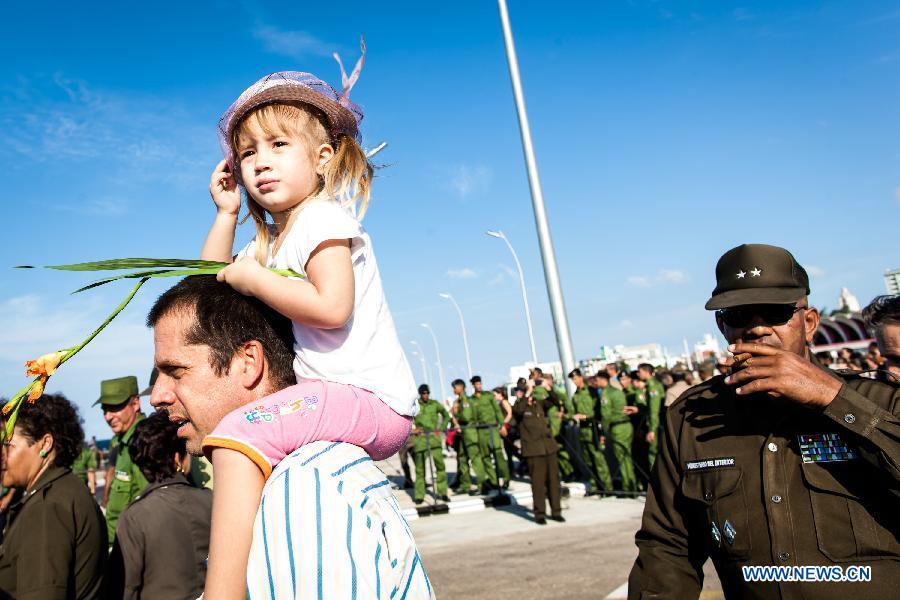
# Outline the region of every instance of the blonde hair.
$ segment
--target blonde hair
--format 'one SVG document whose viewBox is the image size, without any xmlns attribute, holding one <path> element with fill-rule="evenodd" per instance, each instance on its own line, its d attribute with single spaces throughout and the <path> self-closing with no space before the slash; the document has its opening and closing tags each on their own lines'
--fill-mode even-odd
<svg viewBox="0 0 900 600">
<path fill-rule="evenodd" d="M 235 163 L 235 170 L 239 169 L 239 142 L 242 136 L 246 136 L 251 128 L 257 127 L 268 135 L 283 133 L 300 135 L 311 149 L 329 143 L 336 151 L 325 165 L 318 190 L 312 197 L 323 195 L 338 199 L 342 206 L 353 206 L 359 220 L 365 215 L 369 202 L 374 169 L 363 150 L 352 136 L 341 135 L 335 140 L 328 134 L 326 115 L 314 107 L 303 103 L 276 103 L 262 106 L 248 113 L 235 128 L 230 141 Z M 270 237 L 266 219 L 266 211 L 246 192 L 248 216 L 253 218 L 256 230 L 256 250 L 255 257 L 260 264 L 266 265 Z"/>
</svg>

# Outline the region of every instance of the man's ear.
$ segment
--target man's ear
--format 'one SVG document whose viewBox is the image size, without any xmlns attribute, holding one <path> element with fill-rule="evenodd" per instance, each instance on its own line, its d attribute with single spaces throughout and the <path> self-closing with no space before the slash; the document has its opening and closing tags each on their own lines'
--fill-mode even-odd
<svg viewBox="0 0 900 600">
<path fill-rule="evenodd" d="M 803 322 L 805 333 L 805 339 L 808 344 L 812 343 L 820 322 L 820 315 L 816 307 L 809 307 L 804 312 L 804 318 Z"/>
<path fill-rule="evenodd" d="M 258 340 L 250 340 L 240 346 L 234 356 L 229 370 L 229 374 L 233 375 L 242 387 L 249 390 L 257 387 L 261 382 L 265 372 L 265 357 L 262 345 Z"/>
</svg>

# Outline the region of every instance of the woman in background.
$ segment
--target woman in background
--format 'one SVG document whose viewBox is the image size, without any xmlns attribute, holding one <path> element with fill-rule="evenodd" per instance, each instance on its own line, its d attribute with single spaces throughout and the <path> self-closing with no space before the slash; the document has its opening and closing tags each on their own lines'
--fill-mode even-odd
<svg viewBox="0 0 900 600">
<path fill-rule="evenodd" d="M 185 476 L 190 470 L 190 457 L 185 450 L 185 441 L 177 437 L 177 425 L 169 421 L 166 413 L 158 412 L 137 424 L 130 446 L 131 457 L 149 483 L 138 498 L 127 507 L 120 517 L 111 561 L 109 583 L 112 598 L 146 599 L 193 600 L 202 594 L 205 582 L 209 543 L 212 496 L 210 490 L 193 487 Z"/>
<path fill-rule="evenodd" d="M 9 508 L 4 540 L 0 553 L 0 598 L 59 600 L 101 598 L 103 572 L 107 554 L 106 525 L 99 508 L 86 487 L 70 468 L 80 451 L 84 435 L 76 408 L 63 395 L 44 395 L 35 403 L 25 402 L 21 406 L 12 436 L 3 444 L 3 486 L 15 488 L 17 492 Z"/>
</svg>

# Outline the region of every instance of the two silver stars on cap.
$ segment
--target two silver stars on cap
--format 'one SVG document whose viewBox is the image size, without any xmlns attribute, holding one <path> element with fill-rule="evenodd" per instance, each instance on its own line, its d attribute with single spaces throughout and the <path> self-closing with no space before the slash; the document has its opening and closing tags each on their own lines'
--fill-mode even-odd
<svg viewBox="0 0 900 600">
<path fill-rule="evenodd" d="M 762 272 L 760 269 L 756 267 L 749 272 L 752 277 L 760 277 Z M 738 279 L 743 279 L 748 274 L 742 270 L 736 274 Z"/>
</svg>

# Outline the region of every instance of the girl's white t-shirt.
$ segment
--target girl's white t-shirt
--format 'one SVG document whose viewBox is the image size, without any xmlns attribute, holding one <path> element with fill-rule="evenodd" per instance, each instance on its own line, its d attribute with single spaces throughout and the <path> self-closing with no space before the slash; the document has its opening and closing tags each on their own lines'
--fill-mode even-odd
<svg viewBox="0 0 900 600">
<path fill-rule="evenodd" d="M 336 200 L 310 200 L 304 205 L 276 254 L 271 256 L 275 233 L 273 228 L 269 250 L 268 267 L 289 269 L 306 276 L 305 266 L 314 250 L 325 241 L 335 239 L 349 239 L 355 283 L 354 311 L 345 326 L 335 329 L 320 329 L 293 321 L 295 359 L 293 365 L 297 379 L 320 379 L 352 385 L 371 391 L 400 415 L 414 416 L 418 411 L 417 393 L 412 372 L 400 343 L 383 290 L 379 272 L 369 236 L 357 219 Z M 236 257 L 255 257 L 255 237 Z"/>
</svg>

